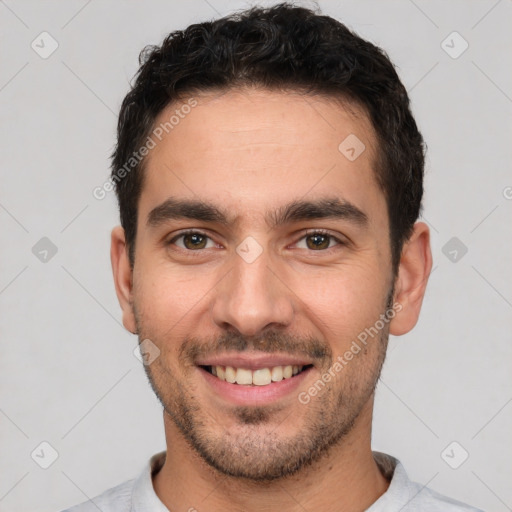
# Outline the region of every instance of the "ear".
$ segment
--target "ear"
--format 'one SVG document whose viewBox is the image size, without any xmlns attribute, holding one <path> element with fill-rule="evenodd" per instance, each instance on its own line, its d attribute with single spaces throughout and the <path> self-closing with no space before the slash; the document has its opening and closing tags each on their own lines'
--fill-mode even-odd
<svg viewBox="0 0 512 512">
<path fill-rule="evenodd" d="M 133 290 L 132 268 L 131 270 L 126 244 L 124 230 L 121 226 L 117 226 L 112 230 L 111 237 L 111 248 L 110 255 L 116 292 L 123 314 L 123 324 L 126 329 L 135 335 L 137 330 L 132 304 L 133 302 L 132 288 Z"/>
<path fill-rule="evenodd" d="M 430 234 L 428 226 L 424 222 L 419 222 L 414 225 L 413 233 L 403 247 L 395 285 L 394 302 L 400 304 L 401 308 L 390 322 L 390 334 L 398 336 L 407 333 L 416 325 L 419 315 L 428 280 L 432 266 L 432 257 L 430 245 Z"/>
</svg>

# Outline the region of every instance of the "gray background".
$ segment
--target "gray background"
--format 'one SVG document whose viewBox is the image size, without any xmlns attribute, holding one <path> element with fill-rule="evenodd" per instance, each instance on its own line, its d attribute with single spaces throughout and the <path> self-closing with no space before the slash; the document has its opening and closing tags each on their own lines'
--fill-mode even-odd
<svg viewBox="0 0 512 512">
<path fill-rule="evenodd" d="M 91 193 L 107 179 L 118 109 L 137 67 L 137 56 L 143 45 L 159 43 L 168 32 L 246 6 L 247 2 L 218 0 L 172 1 L 32 1 L 0 0 L 0 107 L 1 111 L 0 266 L 1 349 L 0 366 L 0 510 L 51 512 L 83 501 L 139 473 L 152 453 L 165 449 L 161 408 L 148 385 L 140 362 L 132 354 L 138 340 L 124 330 L 111 276 L 108 234 L 119 218 L 113 192 L 100 202 Z M 321 9 L 387 50 L 411 96 L 413 110 L 429 147 L 424 218 L 432 228 L 434 267 L 419 324 L 409 335 L 391 339 L 388 357 L 377 393 L 373 439 L 374 448 L 398 456 L 413 479 L 456 498 L 495 512 L 512 510 L 512 436 L 511 312 L 512 288 L 510 217 L 512 206 L 511 144 L 512 80 L 510 69 L 512 1 L 320 1 Z M 46 60 L 31 48 L 32 41 L 50 50 L 51 41 L 38 35 L 46 30 L 60 45 Z M 43 236 L 51 240 L 58 252 L 45 254 Z M 46 471 L 39 466 L 52 462 L 52 449 L 39 443 L 47 441 L 59 455 Z M 455 59 L 465 42 L 453 33 L 457 31 L 470 47 Z"/>
</svg>

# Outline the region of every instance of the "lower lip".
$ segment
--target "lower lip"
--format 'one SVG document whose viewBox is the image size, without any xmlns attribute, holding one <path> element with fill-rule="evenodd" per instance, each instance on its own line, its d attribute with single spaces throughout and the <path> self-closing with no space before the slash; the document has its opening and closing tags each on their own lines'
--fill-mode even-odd
<svg viewBox="0 0 512 512">
<path fill-rule="evenodd" d="M 306 378 L 312 369 L 312 366 L 306 369 L 294 376 L 277 382 L 273 382 L 265 386 L 233 384 L 222 380 L 213 375 L 203 368 L 199 367 L 200 372 L 203 376 L 205 380 L 213 389 L 215 394 L 232 403 L 238 405 L 265 405 L 276 401 L 296 391 Z"/>
</svg>

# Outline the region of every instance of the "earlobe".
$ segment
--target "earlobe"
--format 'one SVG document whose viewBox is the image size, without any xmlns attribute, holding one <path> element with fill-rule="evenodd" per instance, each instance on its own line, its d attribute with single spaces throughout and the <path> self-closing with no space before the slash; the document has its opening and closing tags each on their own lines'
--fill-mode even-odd
<svg viewBox="0 0 512 512">
<path fill-rule="evenodd" d="M 114 281 L 117 297 L 122 310 L 124 327 L 132 333 L 136 334 L 136 324 L 132 305 L 133 301 L 132 297 L 133 291 L 133 273 L 130 264 L 126 244 L 124 231 L 121 226 L 116 226 L 111 233 L 111 249 L 110 254 Z"/>
<path fill-rule="evenodd" d="M 424 222 L 419 222 L 414 225 L 414 230 L 410 238 L 404 245 L 402 252 L 395 288 L 394 302 L 401 305 L 401 310 L 393 319 L 390 324 L 390 334 L 398 336 L 407 333 L 416 325 L 419 315 L 428 280 L 432 266 L 432 257 L 430 245 L 430 234 L 428 226 Z"/>
</svg>

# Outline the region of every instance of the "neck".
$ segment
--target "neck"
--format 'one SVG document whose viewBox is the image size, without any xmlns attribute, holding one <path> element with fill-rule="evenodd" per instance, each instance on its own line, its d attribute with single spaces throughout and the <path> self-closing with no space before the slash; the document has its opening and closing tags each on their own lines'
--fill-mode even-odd
<svg viewBox="0 0 512 512">
<path fill-rule="evenodd" d="M 164 419 L 167 444 L 167 454 L 164 466 L 153 478 L 153 486 L 159 498 L 169 510 L 206 510 L 210 512 L 240 510 L 249 510 L 253 512 L 284 509 L 291 512 L 310 510 L 321 510 L 325 512 L 365 510 L 385 492 L 389 484 L 380 471 L 373 457 L 370 443 L 373 400 L 370 400 L 351 431 L 320 460 L 292 476 L 270 482 L 263 483 L 234 478 L 221 474 L 203 461 L 185 440 L 168 415 L 164 411 Z"/>
</svg>

